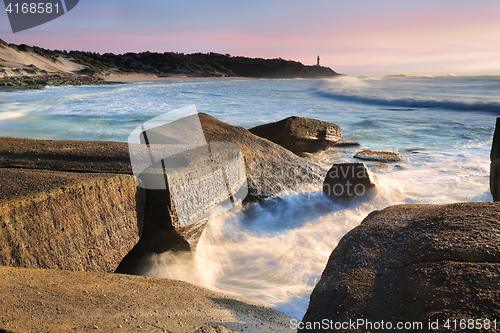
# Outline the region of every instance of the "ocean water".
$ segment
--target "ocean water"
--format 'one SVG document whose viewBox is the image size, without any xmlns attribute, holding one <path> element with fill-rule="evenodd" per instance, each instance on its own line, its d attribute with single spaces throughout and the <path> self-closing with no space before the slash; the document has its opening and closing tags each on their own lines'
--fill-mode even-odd
<svg viewBox="0 0 500 333">
<path fill-rule="evenodd" d="M 343 141 L 358 141 L 362 147 L 333 148 L 307 157 L 328 169 L 333 163 L 353 161 L 353 155 L 360 149 L 395 151 L 404 156 L 403 161 L 382 166 L 370 163 L 379 180 L 379 195 L 371 200 L 342 206 L 325 199 L 321 193 L 293 194 L 238 208 L 210 220 L 200 241 L 194 263 L 188 264 L 183 256 L 163 255 L 153 257 L 143 274 L 184 280 L 239 297 L 268 305 L 300 320 L 307 308 L 311 291 L 319 279 L 331 252 L 344 234 L 359 224 L 368 213 L 396 204 L 413 203 L 448 203 L 492 200 L 489 190 L 489 155 L 496 117 L 500 115 L 500 77 L 451 77 L 343 77 L 313 80 L 261 80 L 257 79 L 201 80 L 170 82 L 147 82 L 123 85 L 68 87 L 51 87 L 41 90 L 19 91 L 0 91 L 0 136 L 8 136 L 47 139 L 104 140 L 126 141 L 131 131 L 140 124 L 163 113 L 194 103 L 199 112 L 205 112 L 231 124 L 248 128 L 294 115 L 315 118 L 336 123 L 344 129 Z"/>
</svg>

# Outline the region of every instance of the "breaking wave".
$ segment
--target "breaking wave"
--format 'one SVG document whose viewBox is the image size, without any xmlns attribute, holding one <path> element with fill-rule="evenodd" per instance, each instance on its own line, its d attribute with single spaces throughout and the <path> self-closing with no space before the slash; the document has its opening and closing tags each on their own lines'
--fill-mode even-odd
<svg viewBox="0 0 500 333">
<path fill-rule="evenodd" d="M 324 80 L 316 86 L 316 93 L 325 97 L 332 98 L 336 100 L 395 108 L 429 108 L 459 111 L 479 111 L 496 113 L 500 114 L 500 98 L 494 95 L 494 91 L 498 91 L 500 84 L 500 77 L 477 78 L 473 83 L 470 78 L 466 83 L 463 77 L 449 77 L 421 77 L 399 78 L 364 78 L 346 77 Z"/>
</svg>

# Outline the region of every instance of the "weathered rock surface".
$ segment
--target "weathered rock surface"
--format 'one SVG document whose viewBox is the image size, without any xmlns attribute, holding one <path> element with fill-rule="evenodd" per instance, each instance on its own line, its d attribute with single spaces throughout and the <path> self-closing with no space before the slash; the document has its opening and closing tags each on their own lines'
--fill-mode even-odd
<svg viewBox="0 0 500 333">
<path fill-rule="evenodd" d="M 492 147 L 490 157 L 491 162 L 490 167 L 490 191 L 493 197 L 493 201 L 500 201 L 500 117 L 498 117 L 496 123 L 496 127 L 493 139 Z"/>
<path fill-rule="evenodd" d="M 137 187 L 131 173 L 127 145 L 122 143 L 37 140 L 0 137 L 0 218 L 1 222 L 0 263 L 4 265 L 75 270 L 113 272 L 124 257 L 139 240 L 144 221 L 145 192 Z"/>
<path fill-rule="evenodd" d="M 291 332 L 289 324 L 290 318 L 269 308 L 229 297 L 185 282 L 128 275 L 22 268 L 0 267 L 0 333 L 4 330 L 17 333 L 40 332 L 164 332 L 181 333 L 208 332 L 212 333 L 247 332 Z"/>
<path fill-rule="evenodd" d="M 248 130 L 222 122 L 209 115 L 200 113 L 201 124 L 207 141 L 212 142 L 230 142 L 238 144 L 243 153 L 247 175 L 249 199 L 263 199 L 285 193 L 320 191 L 327 170 L 315 164 L 294 154 L 288 150 L 270 141 L 253 134 Z"/>
<path fill-rule="evenodd" d="M 397 162 L 402 160 L 402 156 L 400 154 L 392 152 L 378 151 L 364 150 L 355 154 L 354 157 L 359 159 L 372 161 L 385 162 Z"/>
<path fill-rule="evenodd" d="M 207 142 L 230 142 L 238 144 L 242 151 L 246 169 L 249 194 L 251 198 L 260 199 L 276 196 L 281 193 L 292 192 L 317 191 L 321 189 L 326 170 L 311 162 L 294 154 L 278 145 L 254 135 L 244 128 L 230 125 L 204 113 L 199 113 L 200 120 Z M 21 139 L 5 137 L 0 137 L 0 168 L 18 168 L 45 169 L 54 171 L 95 172 L 132 174 L 128 147 L 126 143 L 117 142 L 79 141 L 64 141 Z"/>
<path fill-rule="evenodd" d="M 342 164 L 334 164 L 328 171 L 323 184 L 323 193 L 333 200 L 349 201 L 357 197 L 360 197 L 366 195 L 373 195 L 377 193 L 376 187 L 377 183 L 376 176 L 368 170 L 368 168 L 362 163 L 346 163 Z"/>
<path fill-rule="evenodd" d="M 440 324 L 439 331 L 460 331 L 460 328 L 447 330 L 443 328 L 444 320 L 497 319 L 500 305 L 500 203 L 461 203 L 448 205 L 400 205 L 373 212 L 357 227 L 345 235 L 332 253 L 320 280 L 312 293 L 309 307 L 302 321 L 311 322 L 327 319 L 340 322 L 358 319 L 364 319 L 372 322 L 389 321 L 394 325 L 398 322 L 422 322 L 424 326 L 420 331 L 426 331 L 428 322 L 438 320 Z M 358 331 L 373 332 L 377 330 L 361 329 Z M 320 332 L 328 330 L 317 329 L 311 331 Z"/>
<path fill-rule="evenodd" d="M 199 118 L 202 129 L 201 138 L 184 141 L 186 133 L 196 136 L 192 116 L 146 131 L 151 148 L 155 146 L 152 142 L 165 144 L 164 149 L 176 150 L 175 145 L 203 144 L 195 149 L 186 150 L 179 154 L 171 155 L 165 161 L 165 171 L 168 175 L 169 189 L 146 189 L 145 225 L 141 240 L 125 258 L 116 271 L 120 273 L 140 274 L 148 262 L 148 255 L 176 251 L 187 251 L 193 253 L 207 221 L 201 219 L 195 224 L 185 226 L 180 222 L 179 205 L 175 201 L 174 190 L 176 177 L 183 182 L 194 182 L 198 178 L 204 178 L 207 182 L 196 186 L 196 191 L 183 187 L 179 193 L 191 193 L 192 197 L 183 199 L 190 205 L 202 201 L 208 192 L 203 189 L 209 183 L 216 187 L 216 182 L 211 182 L 210 177 L 214 170 L 210 163 L 205 141 L 209 143 L 211 155 L 215 164 L 227 165 L 216 157 L 222 154 L 221 160 L 233 158 L 220 153 L 227 149 L 216 149 L 229 143 L 238 144 L 243 155 L 242 176 L 248 180 L 250 197 L 259 199 L 287 192 L 318 190 L 318 184 L 324 172 L 321 168 L 299 157 L 279 146 L 256 136 L 241 127 L 235 127 L 222 122 L 206 114 L 194 115 Z M 154 187 L 163 181 L 163 171 L 154 167 L 148 174 L 145 170 L 144 180 Z M 226 172 L 225 176 L 228 180 L 233 177 L 232 172 Z M 214 190 L 213 197 L 222 194 Z M 172 166 L 176 166 L 174 172 L 169 172 Z M 198 210 L 187 215 L 198 214 Z M 172 149 L 169 142 L 175 142 Z M 227 193 L 227 188 L 221 191 Z"/>
<path fill-rule="evenodd" d="M 325 150 L 341 139 L 342 135 L 342 130 L 338 125 L 314 119 L 293 116 L 277 122 L 261 125 L 250 129 L 249 131 L 256 135 L 267 139 L 282 146 L 287 149 L 295 153 L 309 152 L 312 153 Z"/>
<path fill-rule="evenodd" d="M 236 331 L 232 331 L 228 329 L 223 326 L 219 325 L 212 326 L 208 325 L 204 325 L 197 330 L 196 333 L 233 333 Z"/>
<path fill-rule="evenodd" d="M 54 268 L 81 271 L 113 272 L 123 258 L 138 241 L 143 222 L 144 192 L 138 189 L 132 176 L 100 173 L 77 173 L 30 169 L 0 168 L 0 265 L 42 268 Z"/>
</svg>

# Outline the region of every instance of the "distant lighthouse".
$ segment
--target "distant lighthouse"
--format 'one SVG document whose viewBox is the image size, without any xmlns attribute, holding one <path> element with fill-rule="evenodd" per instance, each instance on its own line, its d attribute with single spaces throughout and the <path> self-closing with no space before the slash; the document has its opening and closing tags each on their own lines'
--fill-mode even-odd
<svg viewBox="0 0 500 333">
<path fill-rule="evenodd" d="M 319 67 L 320 65 L 320 57 L 318 54 L 317 58 L 317 62 L 316 66 Z"/>
</svg>

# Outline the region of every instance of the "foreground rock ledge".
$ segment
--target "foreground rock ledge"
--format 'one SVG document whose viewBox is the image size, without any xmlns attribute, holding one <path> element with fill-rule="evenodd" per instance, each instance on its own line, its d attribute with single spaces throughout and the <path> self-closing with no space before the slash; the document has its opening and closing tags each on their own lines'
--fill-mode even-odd
<svg viewBox="0 0 500 333">
<path fill-rule="evenodd" d="M 180 281 L 126 275 L 22 268 L 0 267 L 0 300 L 0 331 L 21 333 L 26 332 L 176 332 L 194 332 L 291 332 L 289 323 L 291 318 L 266 307 L 242 301 Z"/>
<path fill-rule="evenodd" d="M 302 321 L 313 322 L 325 319 L 342 322 L 351 319 L 365 319 L 370 321 L 419 322 L 438 321 L 483 318 L 498 321 L 498 311 L 500 304 L 500 203 L 462 203 L 447 205 L 399 205 L 371 213 L 360 225 L 345 235 L 331 255 L 320 280 L 312 293 L 309 307 Z M 363 329 L 359 331 L 372 332 L 376 330 Z M 317 329 L 312 331 L 320 332 L 328 330 Z M 298 330 L 303 333 L 309 330 Z"/>
</svg>

